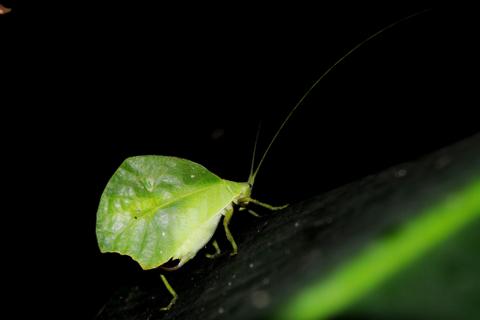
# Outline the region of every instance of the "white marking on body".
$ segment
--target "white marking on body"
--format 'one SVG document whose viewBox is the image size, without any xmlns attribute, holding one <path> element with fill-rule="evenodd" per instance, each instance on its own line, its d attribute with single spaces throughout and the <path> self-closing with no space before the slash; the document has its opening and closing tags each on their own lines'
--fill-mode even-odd
<svg viewBox="0 0 480 320">
<path fill-rule="evenodd" d="M 155 184 L 155 180 L 151 177 L 149 177 L 144 180 L 146 180 L 145 183 L 145 189 L 150 192 L 152 192 L 154 189 Z"/>
<path fill-rule="evenodd" d="M 165 213 L 164 213 L 160 215 L 160 224 L 164 226 L 168 225 L 169 221 L 169 215 Z"/>
<path fill-rule="evenodd" d="M 165 201 L 166 201 L 172 198 L 172 194 L 170 192 L 163 190 L 161 192 L 161 198 Z"/>
<path fill-rule="evenodd" d="M 158 179 L 164 183 L 173 185 L 175 186 L 181 184 L 181 180 L 176 177 L 172 175 L 164 175 Z"/>
</svg>

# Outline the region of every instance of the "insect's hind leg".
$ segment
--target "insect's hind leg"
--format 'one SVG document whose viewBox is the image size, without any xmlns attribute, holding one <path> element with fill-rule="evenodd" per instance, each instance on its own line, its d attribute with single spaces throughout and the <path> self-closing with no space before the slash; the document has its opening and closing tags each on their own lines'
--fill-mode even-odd
<svg viewBox="0 0 480 320">
<path fill-rule="evenodd" d="M 228 227 L 229 222 L 233 214 L 234 209 L 231 207 L 225 211 L 225 215 L 223 221 L 223 223 L 227 239 L 231 243 L 233 251 L 230 254 L 231 256 L 236 255 L 238 251 L 238 247 Z"/>
<path fill-rule="evenodd" d="M 288 207 L 288 204 L 280 206 L 273 206 L 259 201 L 251 198 L 248 198 L 248 202 L 253 203 L 255 204 L 263 207 L 273 211 L 278 210 L 284 209 L 284 208 Z"/>
<path fill-rule="evenodd" d="M 172 298 L 170 302 L 166 307 L 162 307 L 160 310 L 164 311 L 168 311 L 175 303 L 178 297 L 177 293 L 176 293 L 163 274 L 160 275 L 162 281 L 169 292 L 172 296 Z"/>
</svg>

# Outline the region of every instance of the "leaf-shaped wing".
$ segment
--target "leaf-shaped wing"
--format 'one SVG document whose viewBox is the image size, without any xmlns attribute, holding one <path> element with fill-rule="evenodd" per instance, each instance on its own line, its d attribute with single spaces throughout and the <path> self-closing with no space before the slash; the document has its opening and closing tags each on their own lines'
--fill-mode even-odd
<svg viewBox="0 0 480 320">
<path fill-rule="evenodd" d="M 154 268 L 166 262 L 171 258 L 189 259 L 204 243 L 208 241 L 217 226 L 222 210 L 232 202 L 234 195 L 221 179 L 199 164 L 180 158 L 160 156 L 140 156 L 126 159 L 109 181 L 102 195 L 97 215 L 97 237 L 101 252 L 116 252 L 130 256 L 145 269 Z M 197 245 L 193 252 L 183 252 L 190 243 Z"/>
</svg>

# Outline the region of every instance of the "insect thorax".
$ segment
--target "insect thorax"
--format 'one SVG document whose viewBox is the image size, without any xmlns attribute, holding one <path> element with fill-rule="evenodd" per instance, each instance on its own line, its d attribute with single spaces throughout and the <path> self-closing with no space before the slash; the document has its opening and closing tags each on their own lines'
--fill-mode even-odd
<svg viewBox="0 0 480 320">
<path fill-rule="evenodd" d="M 245 182 L 236 182 L 225 180 L 224 181 L 225 183 L 234 196 L 233 203 L 239 205 L 244 206 L 249 203 L 251 193 L 251 189 L 252 189 L 249 183 Z"/>
</svg>

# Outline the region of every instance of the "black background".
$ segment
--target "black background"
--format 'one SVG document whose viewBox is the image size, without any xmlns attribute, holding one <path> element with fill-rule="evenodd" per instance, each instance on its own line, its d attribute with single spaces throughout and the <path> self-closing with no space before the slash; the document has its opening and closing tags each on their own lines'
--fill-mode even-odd
<svg viewBox="0 0 480 320">
<path fill-rule="evenodd" d="M 8 236 L 4 252 L 10 266 L 20 272 L 22 283 L 11 293 L 39 312 L 45 311 L 52 316 L 59 314 L 64 318 L 91 318 L 115 289 L 141 273 L 140 268 L 128 258 L 98 253 L 95 235 L 95 213 L 101 193 L 110 176 L 127 156 L 147 154 L 175 155 L 198 162 L 225 179 L 240 181 L 247 179 L 257 125 L 262 122 L 259 150 L 263 150 L 285 116 L 306 90 L 329 66 L 360 41 L 394 21 L 428 8 L 432 10 L 398 25 L 367 44 L 343 62 L 313 91 L 282 133 L 265 162 L 254 190 L 254 197 L 272 203 L 291 203 L 331 189 L 400 162 L 413 159 L 478 132 L 478 76 L 477 26 L 471 8 L 457 6 L 397 5 L 292 6 L 275 4 L 269 7 L 248 6 L 243 3 L 226 5 L 180 4 L 174 8 L 152 3 L 130 2 L 32 3 L 4 0 L 3 5 L 14 8 L 11 14 L 0 17 L 0 97 L 5 173 L 14 175 L 9 190 L 20 199 L 9 198 L 15 210 L 8 210 L 14 237 Z M 233 219 L 234 228 L 241 228 L 241 218 Z"/>
</svg>

